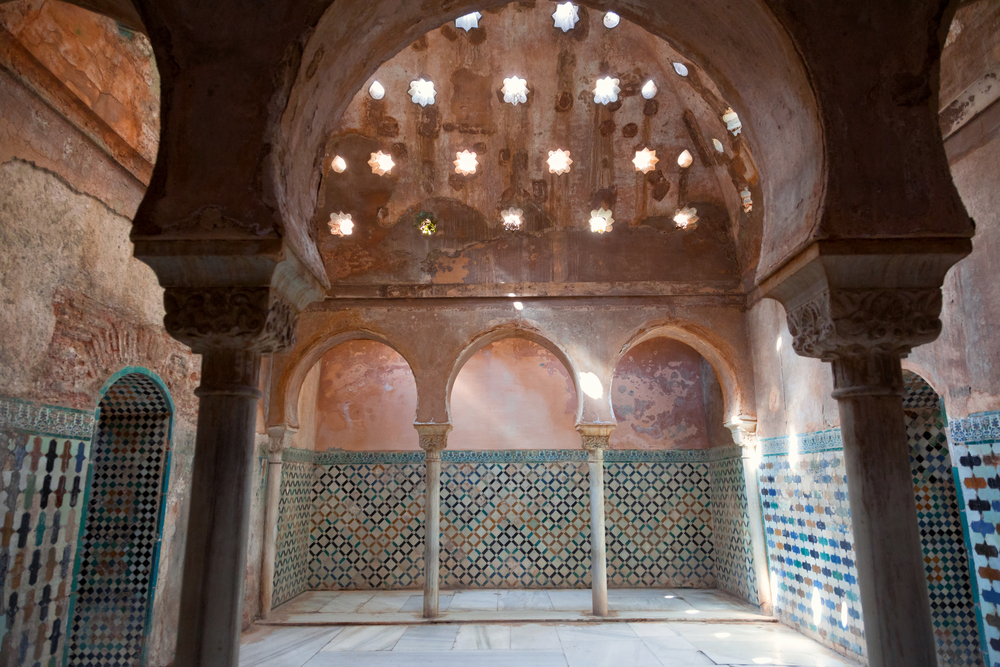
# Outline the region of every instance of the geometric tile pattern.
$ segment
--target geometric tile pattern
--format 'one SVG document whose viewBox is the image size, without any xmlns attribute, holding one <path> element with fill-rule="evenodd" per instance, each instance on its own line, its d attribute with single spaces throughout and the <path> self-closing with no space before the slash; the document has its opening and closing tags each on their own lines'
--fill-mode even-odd
<svg viewBox="0 0 1000 667">
<path fill-rule="evenodd" d="M 678 463 L 638 462 L 638 463 L 605 463 L 605 519 L 608 583 L 611 588 L 666 587 L 701 588 L 714 587 L 716 566 L 713 539 L 713 507 L 709 466 L 703 463 Z M 587 499 L 587 485 L 582 488 Z"/>
<path fill-rule="evenodd" d="M 164 466 L 167 454 L 171 412 L 166 397 L 153 380 L 143 374 L 127 374 L 109 388 L 99 404 L 99 420 L 93 451 L 85 526 L 80 544 L 79 565 L 69 647 L 69 664 L 84 667 L 121 667 L 145 664 L 145 652 L 155 579 Z"/>
<path fill-rule="evenodd" d="M 538 463 L 469 463 L 444 465 L 441 477 L 441 581 L 444 588 L 552 587 L 581 588 L 590 586 L 590 545 L 589 476 L 587 463 L 566 461 Z"/>
<path fill-rule="evenodd" d="M 91 443 L 90 439 L 52 436 L 53 423 L 30 423 L 22 418 L 10 425 L 0 416 L 0 663 L 18 667 L 62 663 L 72 587 L 73 565 L 84 501 L 87 464 Z M 94 420 L 90 414 L 91 434 Z"/>
<path fill-rule="evenodd" d="M 274 607 L 306 591 L 309 565 L 310 518 L 312 511 L 313 464 L 286 459 L 282 461 L 281 471 L 280 498 L 278 510 L 277 538 L 272 598 Z"/>
<path fill-rule="evenodd" d="M 865 654 L 864 631 L 857 585 L 845 467 L 838 435 L 834 430 L 770 441 L 758 471 L 773 596 L 777 613 L 785 622 L 850 656 L 861 659 Z M 965 535 L 980 541 L 972 555 L 982 572 L 1000 579 L 1000 561 L 987 562 L 997 555 L 995 531 L 1000 519 L 1000 436 L 983 457 L 961 444 L 951 445 L 959 464 L 954 470 L 944 434 L 944 423 L 937 399 L 925 382 L 907 375 L 904 409 L 916 501 L 940 665 L 950 667 L 980 667 L 983 663 L 978 644 L 983 625 L 975 610 L 975 582 L 969 579 Z M 994 630 L 997 639 L 993 649 L 1000 655 L 1000 591 L 993 597 L 997 607 L 990 608 L 983 597 L 987 634 Z M 961 476 L 970 530 L 962 531 L 962 509 L 954 483 L 956 469 Z M 990 666 L 1000 667 L 1000 660 L 991 655 Z M 801 443 L 816 443 L 804 454 Z M 787 451 L 798 443 L 799 451 Z"/>
<path fill-rule="evenodd" d="M 927 579 L 939 664 L 951 667 L 983 667 L 973 591 L 959 505 L 942 414 L 936 393 L 919 376 L 907 373 L 905 377 L 907 392 L 904 396 L 904 411 Z"/>
<path fill-rule="evenodd" d="M 832 450 L 806 454 L 790 453 L 764 456 L 758 471 L 774 609 L 783 622 L 849 656 L 859 658 L 864 655 L 865 647 L 844 464 L 842 450 Z"/>
<path fill-rule="evenodd" d="M 312 535 L 308 548 L 308 590 L 420 588 L 423 584 L 425 468 L 424 463 L 389 464 L 316 465 L 312 481 L 311 524 Z M 306 558 L 307 552 L 302 549 L 298 558 Z"/>
<path fill-rule="evenodd" d="M 537 451 L 527 455 L 517 452 L 449 452 L 453 460 L 443 462 L 441 478 L 441 584 L 443 588 L 532 587 L 587 588 L 590 584 L 590 527 L 588 466 L 573 450 L 561 461 L 559 452 Z M 336 463 L 332 457 L 321 458 L 314 471 L 307 588 L 312 589 L 384 589 L 421 587 L 423 582 L 423 536 L 424 464 L 416 457 L 366 452 L 362 463 L 355 456 Z M 608 574 L 611 587 L 647 585 L 705 587 L 715 585 L 708 463 L 637 461 L 606 462 L 605 479 Z M 283 557 L 280 537 L 278 566 Z"/>
<path fill-rule="evenodd" d="M 737 457 L 710 462 L 709 467 L 711 482 L 712 508 L 712 539 L 715 549 L 715 574 L 717 587 L 754 603 L 758 600 L 757 583 L 752 548 L 743 461 L 737 453 Z"/>
<path fill-rule="evenodd" d="M 1000 529 L 1000 412 L 976 414 L 964 419 L 951 421 L 949 429 L 952 440 L 952 455 L 960 481 L 963 509 L 962 514 L 970 547 L 974 573 L 974 583 L 978 592 L 980 633 L 990 667 L 1000 667 L 1000 539 L 997 534 Z"/>
</svg>

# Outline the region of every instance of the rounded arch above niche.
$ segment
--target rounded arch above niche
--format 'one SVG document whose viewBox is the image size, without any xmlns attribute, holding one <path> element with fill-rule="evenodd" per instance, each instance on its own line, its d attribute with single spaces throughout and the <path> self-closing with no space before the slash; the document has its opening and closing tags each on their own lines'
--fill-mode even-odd
<svg viewBox="0 0 1000 667">
<path fill-rule="evenodd" d="M 326 350 L 314 366 L 318 366 L 314 420 L 315 427 L 313 449 L 319 452 L 330 450 L 361 451 L 402 450 L 418 450 L 418 438 L 413 426 L 417 403 L 417 385 L 407 360 L 393 348 L 379 341 L 357 338 L 342 342 Z"/>
<path fill-rule="evenodd" d="M 484 343 L 462 364 L 449 393 L 452 429 L 448 440 L 449 450 L 490 450 L 551 449 L 580 450 L 580 437 L 575 428 L 579 403 L 571 371 L 550 349 L 526 337 L 504 337 Z"/>
</svg>

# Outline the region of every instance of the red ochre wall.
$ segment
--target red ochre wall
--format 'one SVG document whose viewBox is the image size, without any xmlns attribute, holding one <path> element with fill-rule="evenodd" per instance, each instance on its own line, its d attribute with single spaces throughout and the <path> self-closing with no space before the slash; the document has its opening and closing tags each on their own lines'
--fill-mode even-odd
<svg viewBox="0 0 1000 667">
<path fill-rule="evenodd" d="M 460 370 L 451 393 L 451 414 L 454 427 L 449 437 L 449 450 L 579 449 L 581 440 L 575 429 L 577 397 L 569 372 L 551 352 L 535 343 L 521 339 L 506 339 L 483 346 Z M 732 443 L 722 425 L 722 394 L 712 369 L 696 351 L 682 343 L 662 338 L 641 343 L 627 352 L 618 365 L 611 389 L 613 405 L 618 424 L 611 441 L 614 449 L 700 449 Z M 417 435 L 413 427 L 417 396 L 413 375 L 405 360 L 388 346 L 372 341 L 351 341 L 330 350 L 320 360 L 315 415 L 315 451 L 338 449 L 350 451 L 418 450 Z"/>
</svg>

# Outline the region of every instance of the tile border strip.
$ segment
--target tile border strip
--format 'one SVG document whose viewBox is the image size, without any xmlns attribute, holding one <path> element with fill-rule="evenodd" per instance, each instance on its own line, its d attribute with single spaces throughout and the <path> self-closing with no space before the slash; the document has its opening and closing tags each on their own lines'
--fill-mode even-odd
<svg viewBox="0 0 1000 667">
<path fill-rule="evenodd" d="M 796 442 L 795 452 L 799 454 L 808 454 L 828 451 L 843 450 L 843 445 L 840 428 L 795 435 L 760 439 L 761 456 L 769 456 L 786 455 L 790 453 L 793 438 Z"/>
<path fill-rule="evenodd" d="M 948 429 L 952 442 L 968 444 L 984 441 L 1000 441 L 1000 411 L 973 414 L 965 418 L 949 420 Z"/>
<path fill-rule="evenodd" d="M 0 427 L 6 427 L 38 433 L 91 441 L 95 424 L 95 411 L 53 406 L 25 400 L 5 397 L 0 397 Z"/>
<path fill-rule="evenodd" d="M 494 451 L 448 450 L 442 451 L 442 462 L 456 464 L 469 463 L 486 464 L 568 462 L 586 462 L 588 453 L 582 450 L 498 450 Z M 643 462 L 658 463 L 706 463 L 740 456 L 740 447 L 728 447 L 715 450 L 606 450 L 605 463 L 638 463 Z M 378 451 L 352 452 L 332 450 L 313 453 L 295 449 L 294 459 L 288 456 L 294 450 L 286 450 L 285 460 L 306 460 L 305 456 L 313 454 L 312 462 L 319 465 L 423 464 L 425 457 L 423 451 Z"/>
</svg>

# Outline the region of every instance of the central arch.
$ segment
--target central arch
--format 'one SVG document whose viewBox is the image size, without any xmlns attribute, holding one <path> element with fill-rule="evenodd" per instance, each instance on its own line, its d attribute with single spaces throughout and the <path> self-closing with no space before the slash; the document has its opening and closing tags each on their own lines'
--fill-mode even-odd
<svg viewBox="0 0 1000 667">
<path fill-rule="evenodd" d="M 465 364 L 480 350 L 487 345 L 508 338 L 523 339 L 539 345 L 553 354 L 570 373 L 577 399 L 577 406 L 575 421 L 579 421 L 583 411 L 583 396 L 579 383 L 579 370 L 564 350 L 539 332 L 529 329 L 511 326 L 501 326 L 474 337 L 472 341 L 462 352 L 452 366 L 446 388 L 446 409 L 450 420 L 451 416 L 451 397 L 455 381 Z"/>
</svg>

